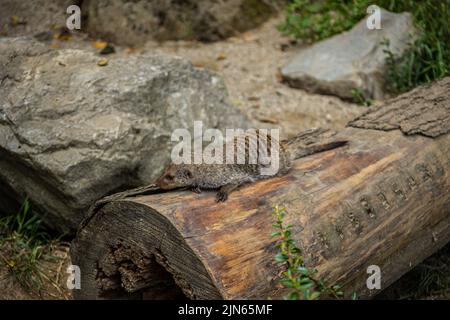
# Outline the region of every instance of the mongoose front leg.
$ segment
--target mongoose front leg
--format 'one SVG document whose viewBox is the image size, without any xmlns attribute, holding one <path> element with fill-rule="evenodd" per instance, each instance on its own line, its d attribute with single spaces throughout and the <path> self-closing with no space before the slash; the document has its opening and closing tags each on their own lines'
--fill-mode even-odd
<svg viewBox="0 0 450 320">
<path fill-rule="evenodd" d="M 199 186 L 194 186 L 190 188 L 190 190 L 198 194 L 202 193 L 202 191 Z"/>
<path fill-rule="evenodd" d="M 219 202 L 223 202 L 227 200 L 229 193 L 231 193 L 231 192 L 239 187 L 239 184 L 228 184 L 223 186 L 219 189 L 219 190 L 216 195 L 216 201 Z"/>
</svg>

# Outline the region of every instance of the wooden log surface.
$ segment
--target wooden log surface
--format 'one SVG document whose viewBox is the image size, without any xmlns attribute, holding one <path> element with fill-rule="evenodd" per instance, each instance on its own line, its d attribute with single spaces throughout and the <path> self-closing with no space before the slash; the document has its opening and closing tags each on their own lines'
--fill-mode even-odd
<svg viewBox="0 0 450 320">
<path fill-rule="evenodd" d="M 360 298 L 373 297 L 380 290 L 369 290 L 366 285 L 368 265 L 378 265 L 381 270 L 382 290 L 450 240 L 450 96 L 450 77 L 432 85 L 419 88 L 369 111 L 352 122 L 337 136 L 349 140 L 349 145 L 297 160 L 288 174 L 248 185 L 231 194 L 225 203 L 216 203 L 214 192 L 195 193 L 186 191 L 111 197 L 93 208 L 80 228 L 72 247 L 72 261 L 81 268 L 81 290 L 75 290 L 74 298 L 175 298 L 185 296 L 194 299 L 254 299 L 279 298 L 284 292 L 277 285 L 281 268 L 273 259 L 276 253 L 275 239 L 270 238 L 273 206 L 277 204 L 287 208 L 286 223 L 293 224 L 293 236 L 302 251 L 307 266 L 318 270 L 329 282 L 342 284 L 347 297 L 355 291 Z"/>
</svg>

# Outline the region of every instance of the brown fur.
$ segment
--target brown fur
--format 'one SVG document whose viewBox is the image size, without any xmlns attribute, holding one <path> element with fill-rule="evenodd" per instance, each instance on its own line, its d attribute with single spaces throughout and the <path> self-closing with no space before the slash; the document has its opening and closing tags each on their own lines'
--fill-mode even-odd
<svg viewBox="0 0 450 320">
<path fill-rule="evenodd" d="M 202 189 L 219 189 L 217 196 L 217 201 L 225 201 L 229 193 L 243 184 L 270 177 L 284 174 L 290 169 L 292 160 L 314 153 L 338 147 L 346 143 L 346 141 L 330 141 L 320 144 L 314 144 L 306 145 L 300 135 L 296 137 L 280 143 L 270 136 L 267 137 L 267 153 L 270 158 L 270 150 L 271 140 L 275 143 L 279 144 L 279 167 L 278 172 L 272 175 L 262 175 L 260 171 L 264 166 L 258 163 L 253 165 L 249 160 L 251 150 L 256 150 L 258 153 L 258 148 L 250 148 L 249 136 L 245 136 L 245 144 L 238 144 L 238 138 L 233 139 L 233 145 L 235 152 L 235 162 L 232 164 L 225 164 L 225 143 L 224 146 L 224 164 L 171 164 L 155 183 L 162 189 L 168 190 L 177 188 L 188 187 L 197 192 L 201 192 Z M 236 154 L 239 152 L 245 152 L 245 164 L 236 164 Z M 257 129 L 255 137 L 258 142 L 259 132 Z"/>
</svg>

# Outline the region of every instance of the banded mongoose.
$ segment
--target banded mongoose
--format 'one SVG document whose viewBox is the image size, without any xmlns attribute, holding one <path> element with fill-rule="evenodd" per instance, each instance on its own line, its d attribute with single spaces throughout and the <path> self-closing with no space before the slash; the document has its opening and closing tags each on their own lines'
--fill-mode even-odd
<svg viewBox="0 0 450 320">
<path fill-rule="evenodd" d="M 229 193 L 241 186 L 241 185 L 274 176 L 279 176 L 287 173 L 291 167 L 292 161 L 305 156 L 335 148 L 345 145 L 348 141 L 340 139 L 329 139 L 334 133 L 328 130 L 322 129 L 312 129 L 303 132 L 290 139 L 281 141 L 278 145 L 279 151 L 279 163 L 278 170 L 270 174 L 261 174 L 262 169 L 267 169 L 268 165 L 249 161 L 252 155 L 257 157 L 260 149 L 256 147 L 260 136 L 260 130 L 256 130 L 254 135 L 246 133 L 243 135 L 235 137 L 231 143 L 235 151 L 235 161 L 238 153 L 245 152 L 245 161 L 243 164 L 233 163 L 226 163 L 225 147 L 227 143 L 225 141 L 223 156 L 224 160 L 222 164 L 171 164 L 157 180 L 155 185 L 164 190 L 168 190 L 178 188 L 189 188 L 193 191 L 199 193 L 204 189 L 218 189 L 216 196 L 217 202 L 222 202 L 227 200 Z M 271 147 L 271 143 L 279 143 L 272 137 L 266 134 L 267 157 L 270 157 Z M 245 139 L 245 143 L 238 143 L 239 138 Z"/>
</svg>

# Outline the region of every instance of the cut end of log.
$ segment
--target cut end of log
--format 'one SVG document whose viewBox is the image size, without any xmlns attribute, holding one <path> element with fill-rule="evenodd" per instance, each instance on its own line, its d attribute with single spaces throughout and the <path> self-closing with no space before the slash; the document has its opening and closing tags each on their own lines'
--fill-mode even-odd
<svg viewBox="0 0 450 320">
<path fill-rule="evenodd" d="M 104 205 L 89 221 L 89 231 L 93 227 L 100 232 L 93 234 L 85 229 L 80 230 L 76 241 L 72 247 L 72 257 L 80 257 L 74 263 L 78 264 L 82 271 L 82 292 L 75 292 L 75 297 L 87 299 L 202 299 L 221 298 L 220 294 L 213 284 L 211 279 L 203 265 L 167 219 L 154 210 L 149 210 L 149 207 L 124 199 Z M 137 221 L 144 223 L 143 229 L 137 230 L 133 227 Z M 192 279 L 186 279 L 186 275 L 192 275 Z"/>
</svg>

